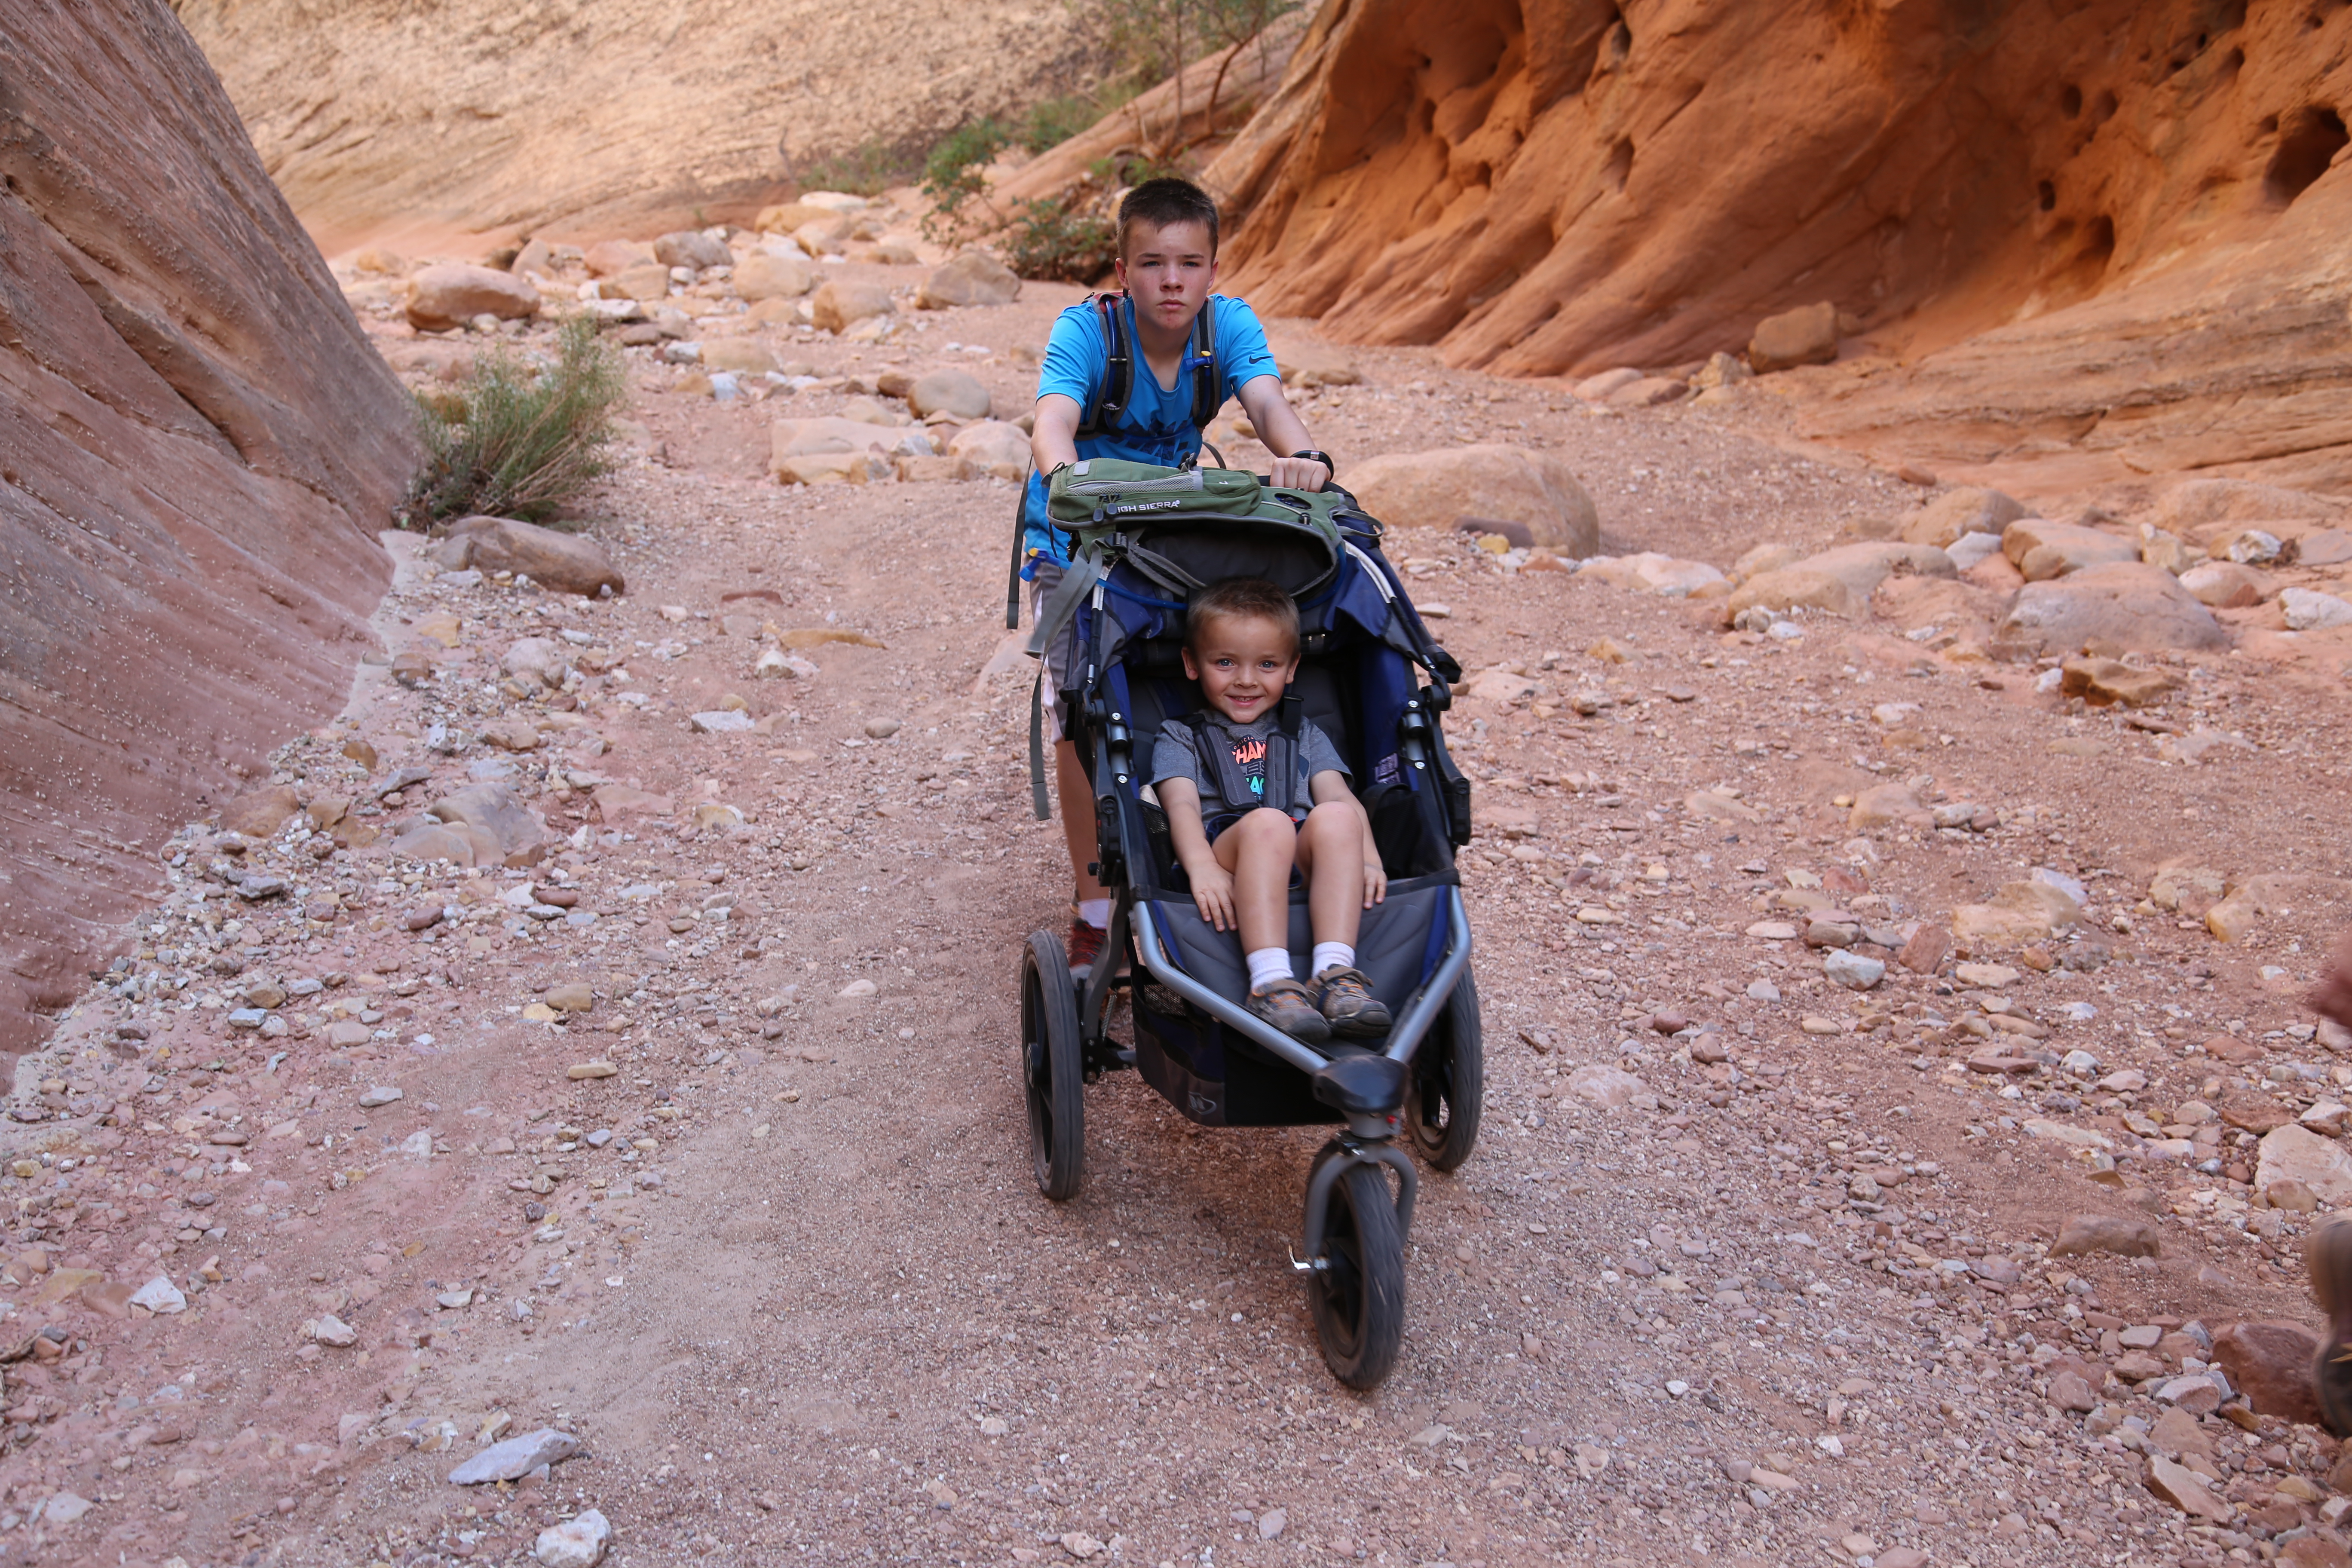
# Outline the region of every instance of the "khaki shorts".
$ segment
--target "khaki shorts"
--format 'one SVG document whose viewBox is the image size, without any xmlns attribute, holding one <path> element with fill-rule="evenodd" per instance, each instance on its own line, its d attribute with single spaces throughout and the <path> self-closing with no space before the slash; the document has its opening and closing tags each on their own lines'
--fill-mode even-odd
<svg viewBox="0 0 2352 1568">
<path fill-rule="evenodd" d="M 1048 744 L 1065 740 L 1057 695 L 1076 657 L 1076 626 L 1074 618 L 1060 630 L 1044 652 L 1045 689 L 1042 694 L 1044 736 Z M 1041 560 L 1036 563 L 1031 584 L 1031 621 L 1034 628 L 1050 597 L 1064 579 L 1064 569 L 1057 563 Z"/>
</svg>

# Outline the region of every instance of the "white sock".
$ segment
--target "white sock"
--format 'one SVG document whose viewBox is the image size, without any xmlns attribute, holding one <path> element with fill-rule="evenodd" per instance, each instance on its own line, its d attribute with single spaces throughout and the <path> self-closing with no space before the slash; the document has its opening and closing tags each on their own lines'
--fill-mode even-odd
<svg viewBox="0 0 2352 1568">
<path fill-rule="evenodd" d="M 1338 942 L 1318 942 L 1313 945 L 1311 973 L 1319 977 L 1334 968 L 1353 966 L 1355 959 L 1354 948 L 1349 944 Z"/>
<path fill-rule="evenodd" d="M 1268 947 L 1245 953 L 1251 991 L 1255 992 L 1276 981 L 1296 978 L 1287 951 L 1281 947 Z"/>
<path fill-rule="evenodd" d="M 1079 918 L 1087 924 L 1098 930 L 1107 930 L 1111 910 L 1112 900 L 1108 899 L 1078 900 L 1076 906 Z"/>
</svg>

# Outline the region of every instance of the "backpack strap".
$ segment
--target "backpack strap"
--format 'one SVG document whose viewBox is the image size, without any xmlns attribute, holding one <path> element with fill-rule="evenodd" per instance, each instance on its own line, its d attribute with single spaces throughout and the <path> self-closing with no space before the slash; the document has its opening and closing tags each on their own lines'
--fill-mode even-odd
<svg viewBox="0 0 2352 1568">
<path fill-rule="evenodd" d="M 1218 778 L 1218 794 L 1228 805 L 1239 807 L 1244 801 L 1280 810 L 1297 822 L 1307 814 L 1300 801 L 1299 754 L 1296 699 L 1286 697 L 1280 710 L 1283 716 L 1267 736 L 1262 795 L 1253 791 L 1243 764 L 1234 754 L 1235 745 L 1233 731 L 1208 710 L 1196 710 L 1180 720 L 1193 732 L 1195 753 L 1213 771 Z"/>
<path fill-rule="evenodd" d="M 1123 293 L 1103 292 L 1089 297 L 1104 330 L 1107 347 L 1105 373 L 1101 385 L 1091 405 L 1085 410 L 1076 437 L 1085 438 L 1100 435 L 1126 412 L 1131 401 L 1135 375 L 1133 346 L 1120 306 L 1127 297 Z"/>
<path fill-rule="evenodd" d="M 1224 401 L 1215 353 L 1214 296 L 1206 299 L 1195 320 L 1192 338 L 1192 353 L 1195 362 L 1192 391 L 1192 421 L 1196 430 L 1204 432 Z"/>
</svg>

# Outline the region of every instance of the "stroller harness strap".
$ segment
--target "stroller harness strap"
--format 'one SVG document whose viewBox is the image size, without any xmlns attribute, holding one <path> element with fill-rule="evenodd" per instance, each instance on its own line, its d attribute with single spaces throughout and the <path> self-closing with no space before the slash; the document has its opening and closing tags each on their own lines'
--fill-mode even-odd
<svg viewBox="0 0 2352 1568">
<path fill-rule="evenodd" d="M 1282 811 L 1295 822 L 1304 819 L 1311 804 L 1307 780 L 1302 776 L 1298 735 L 1299 706 L 1297 698 L 1286 696 L 1282 701 L 1276 724 L 1265 738 L 1240 736 L 1213 712 L 1196 711 L 1179 721 L 1193 732 L 1195 754 L 1216 773 L 1219 795 L 1229 807 L 1244 809 L 1260 805 Z M 1261 787 L 1253 787 L 1243 756 L 1244 747 L 1261 743 L 1265 746 Z"/>
</svg>

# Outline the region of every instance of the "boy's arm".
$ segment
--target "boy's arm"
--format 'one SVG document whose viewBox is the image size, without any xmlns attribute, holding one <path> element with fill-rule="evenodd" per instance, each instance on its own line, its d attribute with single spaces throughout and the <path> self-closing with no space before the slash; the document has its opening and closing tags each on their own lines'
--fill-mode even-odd
<svg viewBox="0 0 2352 1568">
<path fill-rule="evenodd" d="M 1288 403 L 1278 375 L 1259 375 L 1244 384 L 1236 394 L 1262 443 L 1276 455 L 1270 477 L 1276 487 L 1317 491 L 1332 477 L 1330 468 L 1318 459 L 1291 457 L 1312 444 L 1303 421 Z M 1038 428 L 1043 429 L 1042 413 Z"/>
<path fill-rule="evenodd" d="M 1039 474 L 1050 475 L 1056 467 L 1077 461 L 1074 439 L 1084 412 L 1075 399 L 1058 393 L 1042 393 L 1035 405 L 1032 448 L 1033 460 Z"/>
<path fill-rule="evenodd" d="M 1153 786 L 1168 821 L 1173 851 L 1186 872 L 1199 914 L 1219 931 L 1237 928 L 1237 915 L 1232 899 L 1233 878 L 1221 866 L 1206 836 L 1198 787 L 1192 779 L 1173 776 L 1156 781 Z"/>
</svg>

